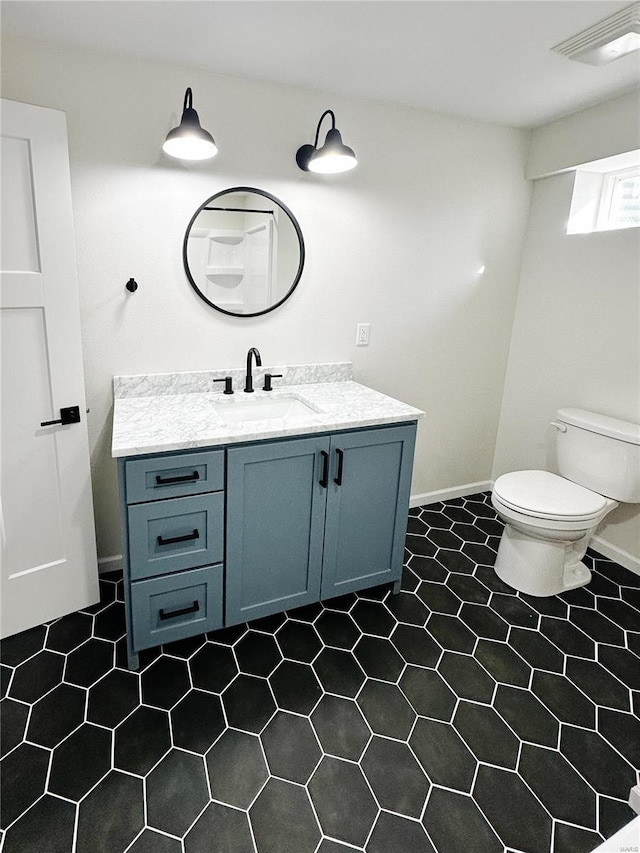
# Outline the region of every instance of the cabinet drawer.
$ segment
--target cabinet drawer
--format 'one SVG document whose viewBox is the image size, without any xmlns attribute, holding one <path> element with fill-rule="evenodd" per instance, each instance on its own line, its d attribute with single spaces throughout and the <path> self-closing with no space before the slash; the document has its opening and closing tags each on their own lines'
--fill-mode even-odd
<svg viewBox="0 0 640 853">
<path fill-rule="evenodd" d="M 175 455 L 164 455 L 146 459 L 132 459 L 126 461 L 126 482 L 127 504 L 217 491 L 224 488 L 224 450 L 216 451 L 204 451 Z"/>
<path fill-rule="evenodd" d="M 136 651 L 217 629 L 222 628 L 222 565 L 204 567 L 148 580 L 138 581 L 131 584 L 131 599 L 133 634 L 133 646 Z"/>
<path fill-rule="evenodd" d="M 129 535 L 129 571 L 132 580 L 160 575 L 185 569 L 222 561 L 224 548 L 224 492 L 180 498 L 159 502 L 139 504 L 128 507 Z"/>
</svg>

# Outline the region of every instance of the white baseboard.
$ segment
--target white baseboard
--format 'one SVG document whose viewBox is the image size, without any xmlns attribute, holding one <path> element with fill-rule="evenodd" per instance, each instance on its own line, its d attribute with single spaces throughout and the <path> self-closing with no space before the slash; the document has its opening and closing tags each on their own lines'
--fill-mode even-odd
<svg viewBox="0 0 640 853">
<path fill-rule="evenodd" d="M 493 481 L 483 481 L 458 486 L 421 494 L 411 495 L 410 500 L 410 507 L 417 507 L 448 500 L 490 490 L 493 485 Z"/>
<path fill-rule="evenodd" d="M 618 547 L 610 543 L 598 536 L 594 536 L 591 540 L 590 544 L 590 548 L 626 568 L 636 574 L 640 575 L 640 559 Z"/>
<path fill-rule="evenodd" d="M 98 570 L 100 574 L 122 569 L 122 555 L 115 555 L 98 559 Z"/>
</svg>

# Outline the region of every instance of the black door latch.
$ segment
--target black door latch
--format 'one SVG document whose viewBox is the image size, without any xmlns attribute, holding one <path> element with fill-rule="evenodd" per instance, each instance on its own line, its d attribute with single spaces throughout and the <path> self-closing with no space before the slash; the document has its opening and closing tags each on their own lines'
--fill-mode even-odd
<svg viewBox="0 0 640 853">
<path fill-rule="evenodd" d="M 59 424 L 62 425 L 67 425 L 81 422 L 80 421 L 80 415 L 79 406 L 71 406 L 71 407 L 60 408 L 60 418 L 56 420 L 41 422 L 41 427 Z"/>
</svg>

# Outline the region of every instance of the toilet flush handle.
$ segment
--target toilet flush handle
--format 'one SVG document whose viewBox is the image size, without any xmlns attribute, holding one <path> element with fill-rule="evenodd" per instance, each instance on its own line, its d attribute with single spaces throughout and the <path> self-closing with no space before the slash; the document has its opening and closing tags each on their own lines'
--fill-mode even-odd
<svg viewBox="0 0 640 853">
<path fill-rule="evenodd" d="M 555 421 L 551 421 L 550 424 L 551 425 L 561 432 L 567 432 L 567 425 L 563 423 Z"/>
</svg>

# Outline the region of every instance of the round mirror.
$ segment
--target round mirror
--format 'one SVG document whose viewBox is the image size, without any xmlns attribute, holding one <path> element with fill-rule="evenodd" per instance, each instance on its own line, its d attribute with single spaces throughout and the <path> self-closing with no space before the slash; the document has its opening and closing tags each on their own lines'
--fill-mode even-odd
<svg viewBox="0 0 640 853">
<path fill-rule="evenodd" d="M 234 316 L 255 316 L 269 312 L 284 302 L 297 286 L 303 269 L 305 253 L 301 230 L 291 211 L 280 201 L 266 191 L 248 187 L 236 187 L 213 195 L 200 206 L 190 221 L 184 238 L 183 256 L 186 273 L 191 284 L 200 297 L 218 311 Z"/>
</svg>

